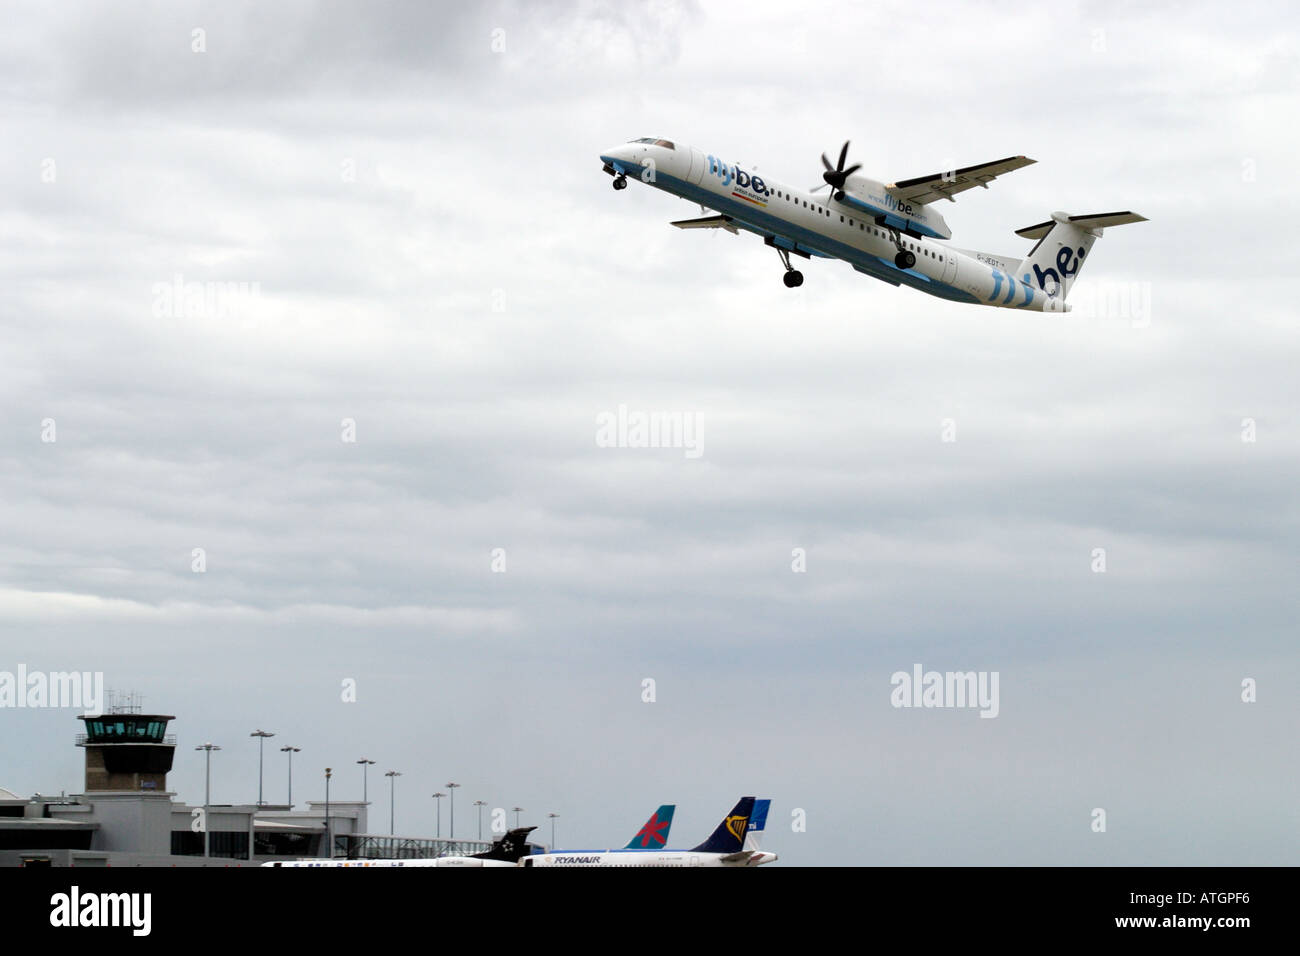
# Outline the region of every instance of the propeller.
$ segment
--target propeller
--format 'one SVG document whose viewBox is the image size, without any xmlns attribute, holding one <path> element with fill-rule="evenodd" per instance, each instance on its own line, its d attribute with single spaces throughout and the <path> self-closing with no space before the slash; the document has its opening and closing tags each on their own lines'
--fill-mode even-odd
<svg viewBox="0 0 1300 956">
<path fill-rule="evenodd" d="M 846 168 L 845 164 L 850 143 L 846 140 L 839 155 L 837 164 L 833 166 L 824 152 L 821 156 L 821 160 L 825 169 L 822 175 L 825 184 L 832 187 L 833 194 L 837 194 L 843 190 L 846 181 L 849 176 L 861 168 L 861 164 L 856 163 Z"/>
</svg>

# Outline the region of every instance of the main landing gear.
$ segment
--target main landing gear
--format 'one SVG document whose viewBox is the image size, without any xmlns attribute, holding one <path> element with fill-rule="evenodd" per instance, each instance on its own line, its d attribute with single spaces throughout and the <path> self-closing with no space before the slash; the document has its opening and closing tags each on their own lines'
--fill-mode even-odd
<svg viewBox="0 0 1300 956">
<path fill-rule="evenodd" d="M 777 251 L 782 261 L 786 271 L 783 277 L 784 285 L 788 288 L 795 288 L 801 286 L 803 282 L 803 274 L 799 271 L 793 268 L 790 262 L 789 253 L 787 250 L 777 247 Z"/>
<path fill-rule="evenodd" d="M 898 250 L 894 261 L 896 266 L 901 269 L 910 269 L 916 264 L 916 258 L 914 253 L 904 247 L 901 241 L 899 230 L 886 227 L 894 244 Z M 877 223 L 882 222 L 878 218 Z"/>
<path fill-rule="evenodd" d="M 625 175 L 619 173 L 613 180 L 612 185 L 615 190 L 624 190 L 627 186 L 627 180 Z"/>
</svg>

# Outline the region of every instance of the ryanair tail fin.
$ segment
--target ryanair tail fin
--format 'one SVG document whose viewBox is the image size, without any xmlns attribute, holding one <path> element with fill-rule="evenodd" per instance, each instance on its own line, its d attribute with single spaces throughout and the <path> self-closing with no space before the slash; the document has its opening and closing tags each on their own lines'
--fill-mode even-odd
<svg viewBox="0 0 1300 956">
<path fill-rule="evenodd" d="M 755 798 L 751 796 L 742 798 L 733 809 L 723 820 L 708 839 L 696 847 L 692 848 L 692 852 L 705 852 L 726 854 L 740 852 L 743 848 L 743 843 L 748 824 L 754 810 Z"/>
<path fill-rule="evenodd" d="M 1073 216 L 1056 211 L 1050 220 L 1017 230 L 1017 235 L 1038 241 L 1021 263 L 1017 273 L 1029 285 L 1044 292 L 1049 297 L 1064 300 L 1095 240 L 1101 236 L 1105 227 L 1145 221 L 1145 217 L 1129 211 Z"/>
<path fill-rule="evenodd" d="M 625 849 L 657 849 L 666 847 L 668 838 L 675 809 L 675 805 L 661 805 L 626 846 Z"/>
</svg>

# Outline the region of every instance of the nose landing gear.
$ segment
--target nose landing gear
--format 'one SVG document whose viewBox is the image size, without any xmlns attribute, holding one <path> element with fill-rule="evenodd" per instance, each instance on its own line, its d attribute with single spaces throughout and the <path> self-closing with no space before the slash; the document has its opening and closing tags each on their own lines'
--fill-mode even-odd
<svg viewBox="0 0 1300 956">
<path fill-rule="evenodd" d="M 625 175 L 620 174 L 613 179 L 612 185 L 615 190 L 624 190 L 627 186 L 627 180 Z"/>
</svg>

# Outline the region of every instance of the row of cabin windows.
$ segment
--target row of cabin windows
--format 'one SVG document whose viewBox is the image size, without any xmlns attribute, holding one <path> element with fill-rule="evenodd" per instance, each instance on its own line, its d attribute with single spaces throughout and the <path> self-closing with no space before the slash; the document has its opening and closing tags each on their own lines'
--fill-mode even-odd
<svg viewBox="0 0 1300 956">
<path fill-rule="evenodd" d="M 810 205 L 806 200 L 802 200 L 780 190 L 774 190 L 774 194 L 778 197 L 829 216 L 831 211 L 815 204 Z M 903 245 L 939 262 L 945 261 L 943 256 L 909 242 L 904 242 Z M 876 236 L 882 238 L 888 238 L 887 233 L 874 227 L 868 230 L 864 223 L 857 223 L 859 231 L 871 231 Z M 850 218 L 847 223 L 851 228 L 856 222 Z M 839 219 L 842 223 L 846 222 L 845 217 L 841 214 Z"/>
</svg>

